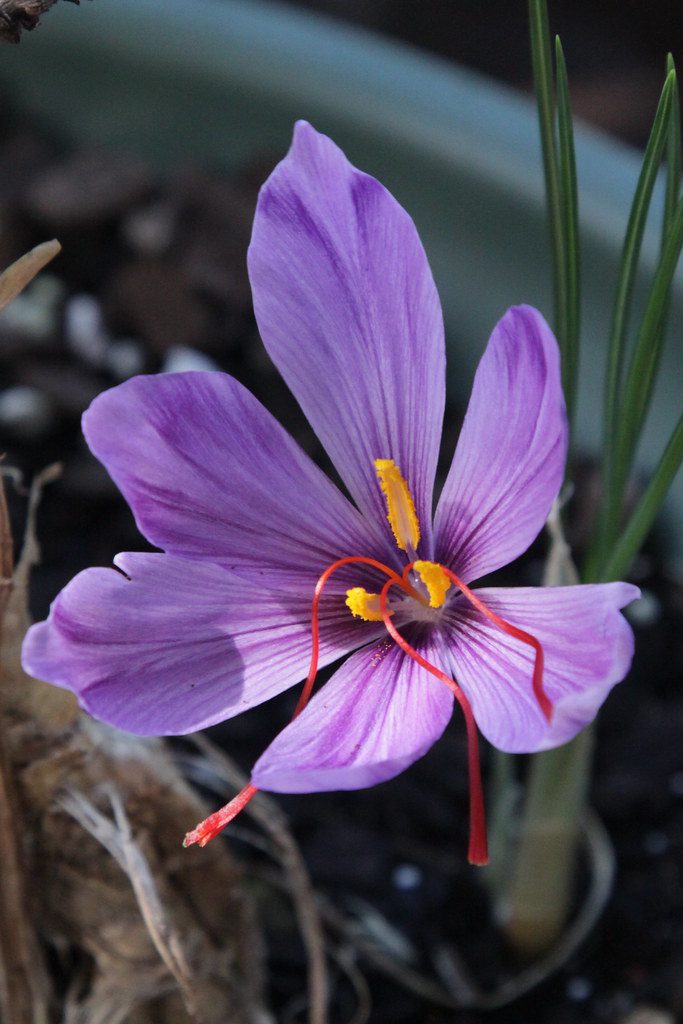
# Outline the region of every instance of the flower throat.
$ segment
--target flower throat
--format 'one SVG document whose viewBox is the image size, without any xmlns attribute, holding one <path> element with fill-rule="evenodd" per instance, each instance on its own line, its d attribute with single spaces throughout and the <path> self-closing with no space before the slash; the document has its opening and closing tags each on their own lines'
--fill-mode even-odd
<svg viewBox="0 0 683 1024">
<path fill-rule="evenodd" d="M 331 563 L 320 576 L 314 588 L 311 615 L 311 657 L 309 670 L 293 715 L 292 721 L 303 711 L 310 699 L 318 672 L 319 656 L 319 608 L 321 596 L 330 577 L 342 566 L 356 564 L 370 567 L 379 571 L 386 579 L 379 593 L 369 593 L 362 587 L 351 587 L 346 594 L 346 604 L 351 614 L 365 621 L 382 621 L 391 639 L 413 660 L 435 678 L 450 689 L 461 708 L 465 721 L 468 744 L 468 768 L 470 801 L 468 858 L 471 864 L 485 865 L 488 861 L 485 814 L 479 756 L 477 727 L 469 700 L 456 681 L 428 660 L 409 643 L 392 621 L 394 613 L 388 602 L 390 589 L 394 587 L 424 608 L 438 609 L 446 604 L 449 594 L 459 592 L 484 616 L 504 632 L 534 649 L 533 692 L 542 712 L 549 722 L 553 708 L 543 688 L 544 653 L 541 643 L 530 634 L 507 622 L 486 606 L 452 570 L 438 563 L 418 559 L 417 553 L 420 537 L 420 525 L 408 484 L 392 459 L 376 459 L 375 470 L 387 505 L 387 518 L 397 545 L 406 555 L 407 563 L 401 574 L 374 558 L 358 555 L 342 557 Z M 259 790 L 250 782 L 227 804 L 204 820 L 185 836 L 183 846 L 205 845 L 239 814 Z"/>
</svg>

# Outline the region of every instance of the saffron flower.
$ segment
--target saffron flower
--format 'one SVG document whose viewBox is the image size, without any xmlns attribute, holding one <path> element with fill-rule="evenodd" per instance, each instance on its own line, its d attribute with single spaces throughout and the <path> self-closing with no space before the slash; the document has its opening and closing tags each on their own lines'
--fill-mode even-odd
<svg viewBox="0 0 683 1024">
<path fill-rule="evenodd" d="M 248 259 L 256 316 L 264 344 L 328 453 L 352 500 L 327 478 L 255 398 L 227 374 L 202 372 L 136 377 L 98 396 L 83 418 L 84 437 L 125 495 L 143 535 L 162 552 L 118 554 L 113 569 L 91 568 L 78 575 L 54 601 L 48 620 L 29 630 L 22 655 L 28 673 L 72 690 L 92 716 L 134 733 L 162 735 L 192 732 L 229 718 L 306 679 L 295 715 L 258 761 L 246 790 L 190 833 L 185 842 L 208 842 L 258 789 L 289 793 L 364 788 L 395 776 L 424 754 L 443 733 L 457 700 L 465 715 L 470 751 L 471 811 L 470 860 L 481 864 L 487 857 L 475 727 L 496 747 L 511 752 L 537 752 L 567 742 L 592 720 L 610 690 L 630 668 L 634 637 L 620 610 L 640 593 L 627 583 L 546 588 L 470 588 L 469 584 L 520 556 L 541 530 L 563 479 L 568 436 L 556 341 L 540 313 L 526 305 L 510 309 L 495 328 L 476 374 L 467 414 L 434 517 L 432 503 L 445 397 L 445 351 L 441 309 L 428 263 L 412 220 L 378 181 L 354 168 L 331 140 L 298 122 L 291 149 L 261 189 Z M 311 697 L 317 668 L 347 657 L 325 685 Z"/>
</svg>

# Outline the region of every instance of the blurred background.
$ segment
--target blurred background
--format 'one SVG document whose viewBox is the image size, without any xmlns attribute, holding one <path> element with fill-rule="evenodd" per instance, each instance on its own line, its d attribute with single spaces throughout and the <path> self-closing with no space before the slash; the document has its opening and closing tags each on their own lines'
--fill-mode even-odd
<svg viewBox="0 0 683 1024">
<path fill-rule="evenodd" d="M 552 30 L 560 35 L 569 61 L 574 109 L 578 117 L 636 145 L 644 144 L 651 123 L 652 111 L 660 89 L 664 54 L 670 50 L 677 58 L 683 44 L 683 6 L 670 0 L 566 0 L 558 2 L 549 1 L 549 10 Z M 524 91 L 531 89 L 530 64 L 526 24 L 526 4 L 522 1 L 491 0 L 483 4 L 474 0 L 424 0 L 418 3 L 383 0 L 306 0 L 298 5 L 377 31 L 477 70 Z"/>
<path fill-rule="evenodd" d="M 214 365 L 235 373 L 270 403 L 296 437 L 324 462 L 323 454 L 274 373 L 255 333 L 244 261 L 257 189 L 288 145 L 293 119 L 303 116 L 334 137 L 357 165 L 377 175 L 410 211 L 422 235 L 440 289 L 451 350 L 448 461 L 474 368 L 491 327 L 509 304 L 529 300 L 552 318 L 545 211 L 535 112 L 532 104 L 526 4 L 313 0 L 300 4 L 205 0 L 200 4 L 94 0 L 79 7 L 59 1 L 20 45 L 0 50 L 0 263 L 6 264 L 43 238 L 58 235 L 65 251 L 26 297 L 0 318 L 0 442 L 10 462 L 30 472 L 52 458 L 66 462 L 60 490 L 71 498 L 55 504 L 77 521 L 78 552 L 66 553 L 63 522 L 49 525 L 42 584 L 36 588 L 36 614 L 44 614 L 50 599 L 72 573 L 73 561 L 108 563 L 112 545 L 130 546 L 130 531 L 101 533 L 98 502 L 116 498 L 112 485 L 83 448 L 79 415 L 98 391 L 138 372 Z M 550 3 L 551 26 L 563 39 L 576 118 L 611 135 L 580 133 L 577 140 L 584 241 L 584 358 L 576 438 L 580 448 L 594 451 L 600 436 L 601 366 L 618 255 L 638 168 L 638 153 L 616 146 L 613 139 L 639 147 L 645 143 L 661 86 L 667 49 L 676 54 L 683 18 L 678 4 L 596 2 Z M 678 410 L 677 358 L 670 353 L 643 453 L 644 467 L 657 458 Z M 683 487 L 680 482 L 669 509 L 671 566 L 683 566 Z M 659 244 L 655 223 L 645 250 L 641 297 Z M 674 323 L 683 307 L 683 287 L 671 313 Z M 116 522 L 128 523 L 126 509 L 117 505 Z"/>
</svg>

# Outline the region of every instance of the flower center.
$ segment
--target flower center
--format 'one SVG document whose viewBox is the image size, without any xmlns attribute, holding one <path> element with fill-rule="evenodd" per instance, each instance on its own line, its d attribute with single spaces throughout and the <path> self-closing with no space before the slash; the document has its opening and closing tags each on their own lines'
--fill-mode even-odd
<svg viewBox="0 0 683 1024">
<path fill-rule="evenodd" d="M 408 484 L 393 459 L 376 459 L 374 463 L 380 487 L 386 500 L 388 520 L 398 547 L 405 552 L 412 567 L 411 580 L 404 574 L 403 588 L 412 600 L 401 600 L 400 610 L 407 613 L 406 618 L 413 621 L 438 621 L 439 616 L 434 614 L 433 609 L 439 609 L 444 605 L 451 582 L 444 568 L 436 563 L 418 559 L 416 550 L 420 539 L 420 528 L 414 502 Z M 379 594 L 369 592 L 360 586 L 347 590 L 346 604 L 353 616 L 371 622 L 383 620 Z M 388 614 L 392 615 L 398 608 L 389 606 Z"/>
<path fill-rule="evenodd" d="M 468 767 L 470 787 L 470 838 L 468 856 L 471 864 L 487 864 L 486 825 L 479 762 L 476 724 L 469 701 L 457 682 L 431 663 L 405 639 L 392 617 L 408 621 L 438 621 L 450 590 L 459 591 L 479 612 L 505 632 L 534 648 L 533 690 L 542 712 L 550 721 L 552 706 L 543 688 L 543 648 L 536 638 L 504 620 L 485 605 L 453 571 L 438 563 L 417 559 L 416 553 L 420 532 L 415 506 L 407 484 L 393 460 L 379 459 L 374 461 L 378 477 L 387 504 L 387 517 L 398 546 L 407 554 L 408 562 L 401 575 L 388 566 L 368 556 L 355 555 L 338 558 L 321 574 L 314 589 L 311 617 L 312 650 L 309 671 L 293 715 L 294 719 L 303 711 L 311 696 L 318 670 L 319 654 L 319 605 L 323 590 L 331 575 L 344 565 L 357 564 L 371 567 L 387 578 L 380 593 L 369 593 L 362 587 L 350 588 L 346 594 L 346 604 L 353 616 L 372 622 L 383 621 L 389 636 L 411 658 L 450 689 L 463 711 L 468 736 Z M 185 838 L 184 845 L 205 845 L 242 811 L 257 792 L 257 788 L 250 782 L 229 803 L 200 823 Z M 392 587 L 400 591 L 398 600 L 390 608 L 388 597 Z"/>
<path fill-rule="evenodd" d="M 417 559 L 412 565 L 414 581 L 419 587 L 403 588 L 406 592 L 399 605 L 389 606 L 389 616 L 399 610 L 404 613 L 403 617 L 410 621 L 436 622 L 441 617 L 434 612 L 444 605 L 451 582 L 445 569 L 437 563 Z M 346 604 L 353 615 L 366 621 L 382 621 L 383 617 L 379 593 L 371 593 L 360 587 L 355 587 L 348 590 L 346 596 Z M 404 578 L 404 583 L 409 584 L 408 578 Z"/>
</svg>

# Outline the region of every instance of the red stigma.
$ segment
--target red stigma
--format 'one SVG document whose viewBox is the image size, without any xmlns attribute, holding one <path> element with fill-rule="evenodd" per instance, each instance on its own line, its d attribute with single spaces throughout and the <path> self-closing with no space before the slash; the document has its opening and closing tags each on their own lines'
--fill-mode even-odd
<svg viewBox="0 0 683 1024">
<path fill-rule="evenodd" d="M 258 791 L 257 787 L 249 783 L 226 805 L 212 814 L 196 826 L 194 830 L 187 833 L 183 841 L 183 848 L 196 844 L 203 847 L 221 831 L 231 821 L 239 814 Z"/>
<path fill-rule="evenodd" d="M 375 559 L 363 556 L 348 556 L 334 561 L 320 576 L 315 587 L 311 615 L 312 650 L 309 671 L 292 717 L 292 721 L 301 713 L 309 701 L 318 671 L 319 653 L 319 604 L 324 587 L 333 573 L 343 565 L 355 563 L 365 564 L 375 568 L 390 578 L 389 582 L 399 586 L 411 596 L 420 597 L 411 585 L 392 569 Z M 191 831 L 187 833 L 183 842 L 184 848 L 196 844 L 204 846 L 217 835 L 240 813 L 258 791 L 257 787 L 250 782 L 228 803 L 201 822 Z"/>
<path fill-rule="evenodd" d="M 469 862 L 477 866 L 485 866 L 488 862 L 485 809 L 479 757 L 477 729 L 470 703 L 464 693 L 455 681 L 431 663 L 405 640 L 390 619 L 387 606 L 387 594 L 394 581 L 389 579 L 385 584 L 380 595 L 380 601 L 385 627 L 394 640 L 408 656 L 442 682 L 452 691 L 462 710 L 465 720 L 468 745 L 468 770 L 470 801 L 470 824 L 468 854 Z M 404 576 L 412 568 L 411 564 L 406 570 Z"/>
<path fill-rule="evenodd" d="M 457 575 L 447 568 L 442 566 L 445 573 L 475 608 L 507 634 L 512 636 L 531 647 L 535 653 L 532 683 L 534 695 L 544 716 L 549 723 L 552 718 L 553 706 L 544 689 L 543 683 L 544 661 L 544 653 L 542 645 L 538 639 L 529 633 L 509 623 L 486 606 L 477 595 L 464 584 Z"/>
<path fill-rule="evenodd" d="M 312 652 L 309 672 L 294 712 L 292 720 L 298 716 L 309 701 L 318 670 L 319 648 L 319 603 L 325 585 L 333 573 L 339 568 L 348 564 L 365 564 L 377 569 L 388 577 L 391 582 L 399 586 L 413 597 L 420 597 L 414 589 L 406 579 L 384 564 L 375 559 L 363 556 L 349 556 L 339 559 L 332 563 L 321 575 L 316 584 L 312 605 L 311 623 L 312 637 Z"/>
<path fill-rule="evenodd" d="M 292 717 L 292 721 L 303 711 L 310 699 L 318 672 L 320 639 L 319 634 L 319 605 L 325 585 L 336 570 L 347 564 L 363 564 L 375 568 L 387 577 L 380 595 L 380 606 L 385 627 L 396 644 L 418 664 L 449 688 L 461 707 L 465 720 L 468 745 L 468 767 L 470 798 L 470 832 L 468 858 L 473 865 L 484 865 L 488 863 L 485 813 L 479 756 L 477 727 L 469 701 L 457 682 L 433 665 L 405 640 L 391 620 L 387 604 L 387 595 L 391 586 L 398 586 L 410 596 L 424 604 L 424 597 L 410 584 L 409 575 L 413 568 L 413 561 L 404 570 L 402 576 L 378 560 L 364 556 L 348 556 L 336 560 L 321 574 L 315 586 L 311 612 L 311 658 L 308 673 Z M 535 653 L 532 684 L 535 697 L 546 719 L 551 720 L 553 708 L 543 686 L 544 654 L 542 645 L 534 636 L 506 621 L 490 609 L 450 570 L 441 564 L 444 572 L 475 608 L 507 634 L 532 647 Z M 183 845 L 187 847 L 196 843 L 203 847 L 240 813 L 259 790 L 250 782 L 226 805 L 209 816 L 186 835 Z"/>
</svg>

